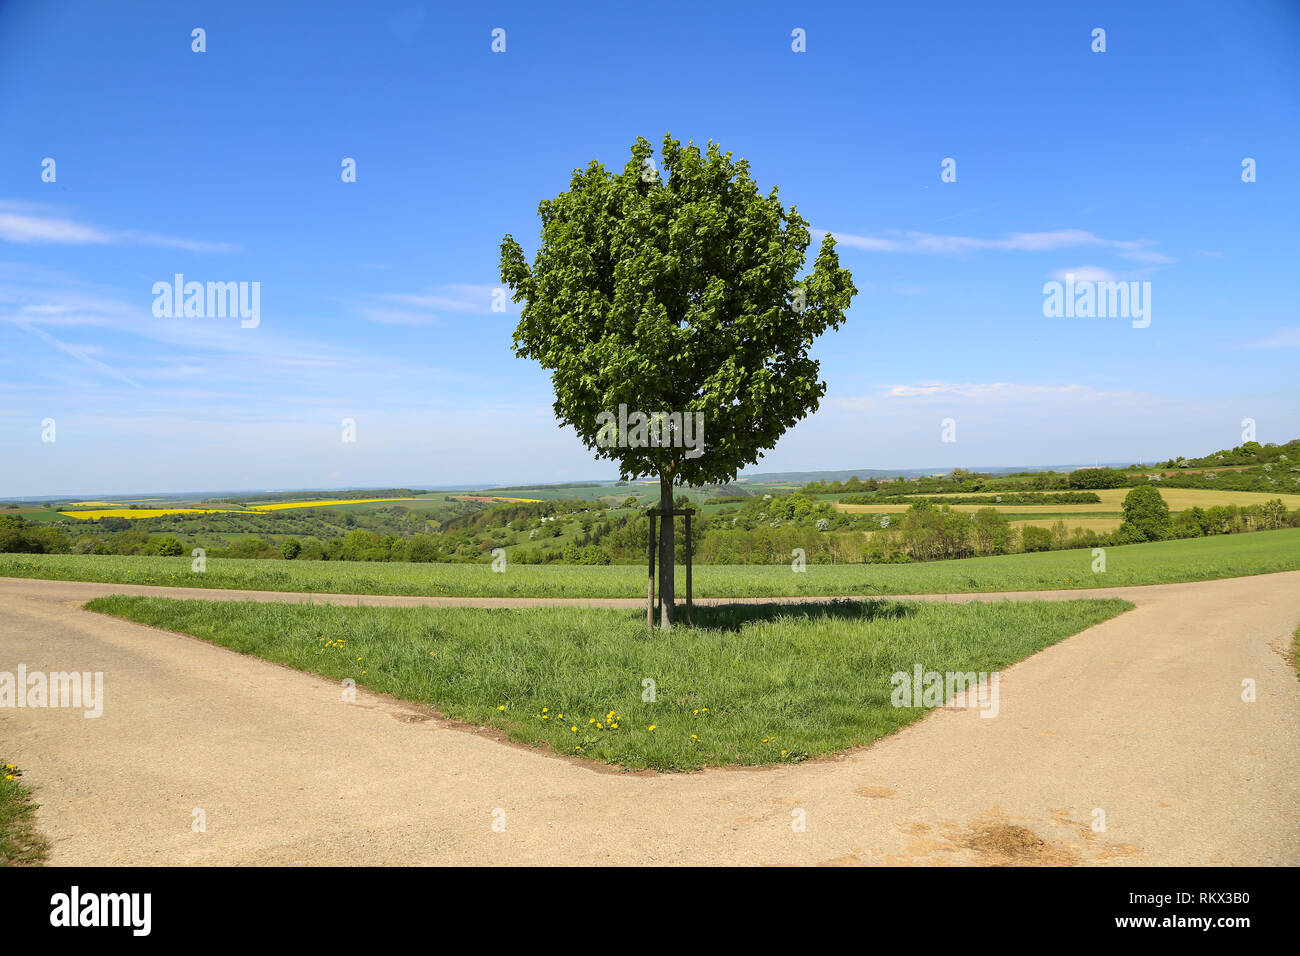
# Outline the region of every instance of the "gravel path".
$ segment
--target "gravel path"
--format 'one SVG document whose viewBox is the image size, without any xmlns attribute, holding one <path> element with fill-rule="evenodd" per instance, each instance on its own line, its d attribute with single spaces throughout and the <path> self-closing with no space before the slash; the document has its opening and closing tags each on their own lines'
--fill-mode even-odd
<svg viewBox="0 0 1300 956">
<path fill-rule="evenodd" d="M 523 748 L 435 718 L 411 705 L 359 691 L 356 704 L 343 704 L 336 684 L 186 637 L 81 610 L 81 603 L 99 594 L 122 593 L 204 598 L 503 607 L 569 601 L 309 595 L 0 579 L 0 671 L 103 671 L 106 701 L 102 718 L 86 719 L 79 710 L 0 707 L 0 755 L 24 766 L 56 864 L 1033 864 L 1300 864 L 1300 682 L 1288 657 L 1300 610 L 1300 571 L 1199 583 L 1079 591 L 934 596 L 943 600 L 1126 598 L 1137 608 L 1047 649 L 1001 673 L 999 716 L 985 720 L 974 710 L 944 709 L 873 745 L 830 759 L 768 769 L 726 769 L 687 774 L 627 774 Z M 1254 679 L 1257 701 L 1242 702 L 1242 681 Z M 585 604 L 636 607 L 637 601 L 580 600 Z M 195 809 L 204 811 L 206 832 L 192 830 Z M 1097 810 L 1105 812 L 1105 832 L 1092 829 Z"/>
</svg>

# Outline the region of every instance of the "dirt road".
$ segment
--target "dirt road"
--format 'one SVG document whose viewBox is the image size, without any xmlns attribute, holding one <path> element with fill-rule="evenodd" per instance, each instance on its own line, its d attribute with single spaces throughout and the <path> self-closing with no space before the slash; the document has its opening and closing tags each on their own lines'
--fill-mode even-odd
<svg viewBox="0 0 1300 956">
<path fill-rule="evenodd" d="M 97 720 L 71 709 L 0 708 L 0 755 L 22 765 L 41 805 L 38 818 L 57 864 L 1000 864 L 1300 864 L 1300 681 L 1286 658 L 1300 613 L 1300 571 L 1203 583 L 1014 595 L 1037 600 L 1121 595 L 1137 609 L 1081 633 L 1001 673 L 999 716 L 984 719 L 974 710 L 942 710 L 865 749 L 797 766 L 664 775 L 623 774 L 507 744 L 364 692 L 345 705 L 336 684 L 185 637 L 80 610 L 80 603 L 102 593 L 145 593 L 213 599 L 326 600 L 380 604 L 467 603 L 462 600 L 277 594 L 0 579 L 0 671 L 103 671 L 106 701 Z M 1256 702 L 1241 700 L 1245 679 L 1255 681 Z M 1007 595 L 952 595 L 951 600 L 999 599 Z M 206 830 L 195 833 L 196 811 L 202 812 Z"/>
</svg>

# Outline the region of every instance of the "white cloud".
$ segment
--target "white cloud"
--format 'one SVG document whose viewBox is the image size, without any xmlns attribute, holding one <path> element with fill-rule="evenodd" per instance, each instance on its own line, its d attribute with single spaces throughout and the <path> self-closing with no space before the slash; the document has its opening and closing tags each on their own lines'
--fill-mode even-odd
<svg viewBox="0 0 1300 956">
<path fill-rule="evenodd" d="M 1080 384 L 1048 385 L 999 382 L 995 383 L 940 383 L 883 385 L 880 391 L 874 394 L 835 397 L 827 400 L 827 405 L 849 409 L 879 408 L 894 400 L 925 399 L 933 398 L 992 401 L 1004 403 L 1036 403 L 1048 398 L 1063 398 L 1089 400 L 1133 397 L 1136 393 L 1125 391 L 1107 391 Z"/>
<path fill-rule="evenodd" d="M 1050 274 L 1052 278 L 1061 281 L 1066 281 L 1067 275 L 1073 275 L 1075 281 L 1084 282 L 1115 281 L 1118 276 L 1108 270 L 1095 266 L 1078 266 L 1069 268 L 1055 270 Z"/>
<path fill-rule="evenodd" d="M 459 315 L 493 315 L 492 306 L 494 294 L 501 287 L 488 285 L 460 283 L 436 286 L 426 291 L 414 293 L 390 293 L 374 295 L 370 303 L 354 304 L 362 317 L 369 321 L 385 324 L 419 326 L 438 323 L 440 313 Z M 501 315 L 517 314 L 517 309 L 507 296 L 506 301 L 507 311 Z"/>
<path fill-rule="evenodd" d="M 1289 348 L 1300 347 L 1300 326 L 1281 329 L 1271 335 L 1247 344 L 1245 348 Z"/>
<path fill-rule="evenodd" d="M 839 244 L 868 251 L 950 255 L 989 251 L 1009 251 L 1040 252 L 1071 248 L 1091 247 L 1112 249 L 1122 257 L 1137 261 L 1156 263 L 1170 263 L 1175 259 L 1150 248 L 1152 240 L 1110 240 L 1078 228 L 1039 232 L 1015 232 L 996 238 L 933 234 L 915 231 L 890 231 L 881 236 L 861 236 L 829 230 Z M 816 235 L 825 235 L 828 230 L 814 229 Z"/>
<path fill-rule="evenodd" d="M 116 232 L 58 217 L 28 214 L 23 211 L 31 208 L 29 204 L 0 202 L 0 240 L 25 244 L 70 244 L 75 245 L 120 243 L 169 247 L 195 252 L 228 252 L 238 250 L 237 246 L 225 243 L 186 239 L 130 230 Z"/>
</svg>

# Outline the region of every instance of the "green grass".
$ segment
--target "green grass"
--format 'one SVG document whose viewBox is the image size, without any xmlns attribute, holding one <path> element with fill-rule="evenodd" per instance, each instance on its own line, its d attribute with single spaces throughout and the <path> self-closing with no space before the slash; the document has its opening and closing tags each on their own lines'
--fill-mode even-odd
<svg viewBox="0 0 1300 956">
<path fill-rule="evenodd" d="M 31 801 L 30 793 L 20 782 L 21 771 L 9 766 L 9 762 L 5 760 L 0 777 L 0 866 L 27 866 L 38 865 L 45 861 L 48 851 L 48 845 L 36 829 L 34 818 L 37 805 Z"/>
<path fill-rule="evenodd" d="M 700 565 L 694 569 L 694 590 L 696 597 L 830 596 L 1068 589 L 1196 581 L 1300 569 L 1300 528 L 1106 548 L 1107 572 L 1092 573 L 1092 551 L 1085 549 L 897 565 L 809 564 L 805 573 L 794 573 L 789 565 Z M 647 569 L 639 565 L 604 566 L 510 565 L 504 573 L 493 573 L 488 565 L 330 562 L 208 558 L 205 574 L 191 573 L 189 556 L 169 558 L 124 556 L 0 554 L 0 576 L 175 586 L 330 593 L 526 597 L 645 597 Z M 684 595 L 684 568 L 677 567 L 677 592 Z"/>
<path fill-rule="evenodd" d="M 638 613 L 577 607 L 513 610 L 317 606 L 114 596 L 89 601 L 86 608 L 195 636 L 231 649 L 433 707 L 448 718 L 500 730 L 516 741 L 634 769 L 688 770 L 713 765 L 795 762 L 868 743 L 922 716 L 924 709 L 893 707 L 891 675 L 920 663 L 925 671 L 991 673 L 1133 606 L 1124 601 L 926 603 L 875 600 L 804 605 L 734 605 L 698 610 L 699 626 L 651 634 Z M 655 702 L 642 700 L 647 678 L 655 683 Z"/>
</svg>

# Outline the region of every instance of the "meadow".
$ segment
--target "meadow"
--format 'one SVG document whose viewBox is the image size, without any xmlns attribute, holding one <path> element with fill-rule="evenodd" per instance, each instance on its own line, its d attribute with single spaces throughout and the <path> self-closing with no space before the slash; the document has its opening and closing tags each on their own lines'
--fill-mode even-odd
<svg viewBox="0 0 1300 956">
<path fill-rule="evenodd" d="M 1093 556 L 1088 548 L 901 564 L 808 564 L 805 573 L 795 573 L 789 565 L 697 565 L 694 570 L 695 597 L 834 596 L 1071 589 L 1195 581 L 1300 569 L 1300 528 L 1164 541 L 1105 548 L 1106 572 L 1092 572 Z M 642 566 L 509 565 L 499 574 L 486 563 L 471 564 L 237 559 L 208 558 L 205 573 L 191 572 L 191 557 L 0 553 L 0 576 L 196 587 L 331 593 L 524 597 L 645 597 L 646 569 Z M 683 568 L 678 568 L 679 598 L 684 587 Z"/>
<path fill-rule="evenodd" d="M 35 815 L 38 806 L 33 800 L 30 792 L 21 781 L 21 770 L 7 759 L 0 762 L 0 867 L 41 865 L 48 854 L 49 846 L 36 828 Z"/>
<path fill-rule="evenodd" d="M 247 654 L 431 707 L 446 718 L 495 729 L 517 742 L 632 769 L 693 770 L 708 766 L 795 763 L 869 743 L 925 715 L 926 708 L 893 706 L 894 674 L 922 671 L 990 674 L 1133 606 L 1122 600 L 950 604 L 877 600 L 796 605 L 728 605 L 698 610 L 697 626 L 650 633 L 638 613 L 579 607 L 510 610 L 320 606 L 113 596 L 89 601 L 87 609 L 186 634 Z"/>
<path fill-rule="evenodd" d="M 1240 507 L 1265 504 L 1272 499 L 1280 499 L 1288 510 L 1300 507 L 1300 494 L 1205 490 L 1200 489 L 1157 487 L 1171 511 L 1179 511 L 1195 507 L 1205 508 L 1233 505 Z M 950 506 L 957 511 L 974 512 L 986 507 L 996 507 L 1017 517 L 1028 517 L 1041 511 L 1044 516 L 1103 514 L 1120 514 L 1123 500 L 1132 488 L 1098 489 L 1094 492 L 1101 500 L 1095 503 L 1080 504 L 1018 505 L 999 505 L 996 492 L 983 495 L 987 500 L 979 504 L 956 504 Z M 857 505 L 836 503 L 836 509 L 848 513 L 901 513 L 907 510 L 908 504 L 877 504 Z M 942 506 L 945 496 L 940 493 L 925 496 Z M 974 497 L 974 495 L 948 496 L 951 497 Z"/>
<path fill-rule="evenodd" d="M 947 498 L 983 498 L 982 502 L 949 505 L 955 511 L 972 513 L 993 506 L 1002 512 L 1015 529 L 1030 525 L 1045 527 L 1060 519 L 1070 532 L 1080 529 L 1105 534 L 1116 531 L 1122 523 L 1122 501 L 1132 488 L 1094 490 L 1100 500 L 1094 503 L 1029 505 L 1000 503 L 998 493 L 953 495 L 933 494 L 924 496 L 941 506 Z M 1159 487 L 1159 491 L 1172 513 L 1198 507 L 1203 509 L 1232 505 L 1239 507 L 1264 504 L 1273 499 L 1281 500 L 1287 509 L 1300 508 L 1300 494 L 1269 493 L 1244 491 Z M 907 511 L 909 504 L 844 504 L 834 500 L 835 496 L 821 496 L 833 501 L 835 509 L 848 514 L 877 516 L 901 514 Z"/>
</svg>

